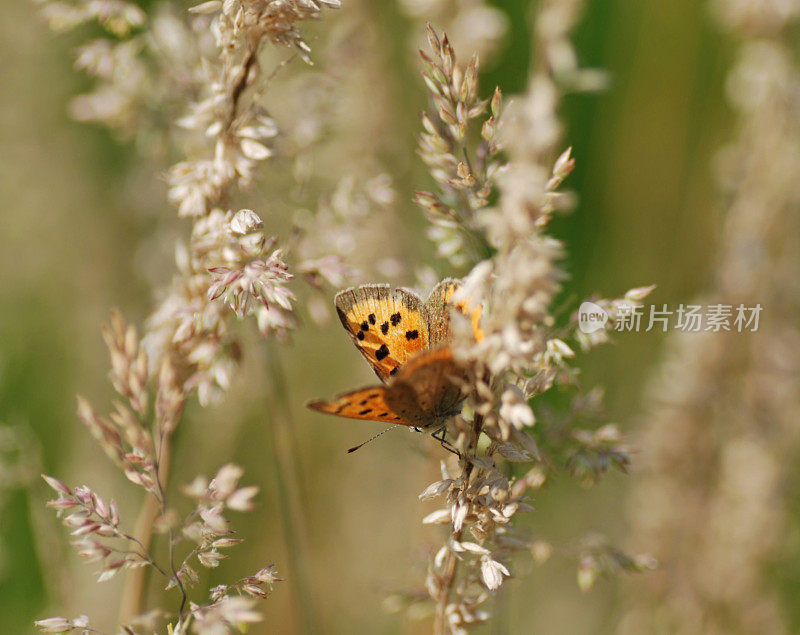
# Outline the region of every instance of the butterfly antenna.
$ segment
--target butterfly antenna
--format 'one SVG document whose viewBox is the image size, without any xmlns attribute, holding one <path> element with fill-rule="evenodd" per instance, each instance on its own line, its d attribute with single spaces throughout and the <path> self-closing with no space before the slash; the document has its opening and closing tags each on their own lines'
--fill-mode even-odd
<svg viewBox="0 0 800 635">
<path fill-rule="evenodd" d="M 347 453 L 351 453 L 354 452 L 363 446 L 373 441 L 382 435 L 391 430 L 399 426 L 395 424 L 377 434 L 376 434 L 362 443 L 347 450 Z"/>
</svg>

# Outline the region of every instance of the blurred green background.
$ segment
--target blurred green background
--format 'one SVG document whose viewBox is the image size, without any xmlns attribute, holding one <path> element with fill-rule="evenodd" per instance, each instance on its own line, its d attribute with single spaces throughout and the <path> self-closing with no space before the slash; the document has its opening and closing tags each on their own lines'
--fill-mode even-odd
<svg viewBox="0 0 800 635">
<path fill-rule="evenodd" d="M 109 629 L 120 581 L 95 585 L 91 567 L 78 562 L 66 541 L 66 532 L 43 505 L 48 493 L 37 477 L 42 470 L 73 484 L 89 483 L 106 496 L 118 498 L 131 519 L 138 505 L 138 492 L 122 482 L 75 416 L 75 393 L 86 394 L 101 411 L 110 400 L 106 355 L 99 329 L 113 306 L 141 325 L 152 305 L 149 286 L 137 270 L 141 245 L 160 215 L 173 216 L 162 180 L 141 181 L 134 150 L 99 127 L 71 122 L 65 108 L 70 97 L 87 88 L 87 79 L 73 73 L 71 52 L 80 36 L 54 37 L 36 16 L 32 2 L 5 2 L 1 25 L 0 188 L 5 202 L 0 227 L 0 422 L 16 431 L 2 452 L 10 467 L 0 488 L 0 621 L 4 633 L 29 633 L 32 620 L 55 614 L 89 614 Z M 583 65 L 607 68 L 613 80 L 607 93 L 567 97 L 562 112 L 577 168 L 567 185 L 580 197 L 576 212 L 554 222 L 554 233 L 568 243 L 566 295 L 582 298 L 596 292 L 613 297 L 632 287 L 657 283 L 653 303 L 686 303 L 708 283 L 718 235 L 717 192 L 711 174 L 713 154 L 731 134 L 731 117 L 723 102 L 723 76 L 731 61 L 731 42 L 720 35 L 704 3 L 693 0 L 592 0 L 573 37 Z M 279 418 L 292 426 L 301 481 L 309 584 L 318 632 L 412 633 L 425 626 L 381 610 L 384 595 L 423 580 L 425 554 L 442 536 L 419 521 L 434 508 L 416 496 L 438 474 L 437 462 L 419 450 L 426 442 L 400 434 L 389 435 L 352 457 L 343 451 L 375 430 L 368 424 L 331 421 L 303 410 L 303 402 L 369 381 L 369 372 L 335 323 L 318 330 L 308 325 L 296 333 L 290 347 L 256 344 L 246 361 L 252 381 L 216 408 L 191 407 L 178 438 L 173 485 L 232 460 L 246 468 L 245 482 L 262 486 L 258 510 L 233 519 L 247 542 L 210 579 L 214 583 L 274 561 L 283 575 L 293 576 L 275 482 L 270 418 Z M 359 9 L 383 49 L 392 103 L 380 104 L 394 121 L 381 144 L 397 189 L 408 252 L 433 263 L 427 242 L 417 238 L 425 221 L 410 201 L 411 188 L 428 184 L 413 152 L 424 93 L 410 39 L 418 25 L 390 2 Z M 620 582 L 603 579 L 590 594 L 578 591 L 574 562 L 556 556 L 541 567 L 523 561 L 501 597 L 492 633 L 604 633 L 613 631 L 619 616 Z M 612 475 L 591 491 L 564 477 L 536 496 L 536 511 L 523 520 L 535 534 L 565 544 L 593 529 L 625 541 L 624 496 L 633 476 Z M 581 361 L 585 384 L 605 386 L 609 418 L 634 431 L 642 408 L 641 389 L 660 357 L 662 338 L 654 332 L 624 336 Z M 530 65 L 531 3 L 507 0 L 494 2 L 508 16 L 509 34 L 483 67 L 484 93 L 498 83 L 508 95 L 524 89 Z M 299 633 L 298 598 L 287 581 L 263 605 L 267 624 L 250 632 Z M 278 363 L 285 370 L 289 415 L 276 405 L 265 379 Z M 325 30 L 358 4 L 345 1 L 341 13 L 330 13 L 314 30 Z M 320 342 L 325 342 L 326 358 L 308 364 Z"/>
</svg>

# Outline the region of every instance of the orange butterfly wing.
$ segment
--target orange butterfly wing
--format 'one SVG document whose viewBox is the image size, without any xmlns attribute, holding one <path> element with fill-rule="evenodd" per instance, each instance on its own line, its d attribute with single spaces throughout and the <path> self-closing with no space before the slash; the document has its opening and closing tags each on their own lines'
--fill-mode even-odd
<svg viewBox="0 0 800 635">
<path fill-rule="evenodd" d="M 452 302 L 453 295 L 460 285 L 459 280 L 448 278 L 440 282 L 432 291 L 425 304 L 428 313 L 430 339 L 432 347 L 439 343 L 446 343 L 450 337 L 450 328 L 451 316 L 449 310 L 451 306 L 457 311 L 470 319 L 476 341 L 481 341 L 484 335 L 480 327 L 480 321 L 482 310 L 482 305 L 473 306 L 469 301 Z"/>
<path fill-rule="evenodd" d="M 441 425 L 445 419 L 459 412 L 463 396 L 456 382 L 460 371 L 449 348 L 426 351 L 413 358 L 387 386 L 372 386 L 345 393 L 330 400 L 320 400 L 309 402 L 307 407 L 320 412 L 353 419 L 379 421 L 419 428 Z"/>
<path fill-rule="evenodd" d="M 387 400 L 388 388 L 383 386 L 372 386 L 342 394 L 329 401 L 325 400 L 318 400 L 307 403 L 307 407 L 325 413 L 347 418 L 375 421 L 386 421 L 390 423 L 414 427 L 419 425 L 420 416 L 416 409 L 407 407 L 395 396 L 394 402 L 399 404 L 401 408 L 390 406 Z M 402 416 L 402 411 L 406 411 L 406 416 Z"/>
<path fill-rule="evenodd" d="M 351 288 L 336 294 L 335 303 L 340 320 L 356 346 L 382 381 L 386 382 L 392 376 L 397 373 L 399 368 L 415 355 L 429 346 L 429 337 L 427 313 L 425 306 L 416 295 L 404 289 L 391 290 L 388 285 L 365 285 L 358 288 Z"/>
<path fill-rule="evenodd" d="M 393 290 L 387 285 L 366 285 L 337 293 L 335 303 L 340 320 L 356 346 L 386 386 L 373 386 L 345 393 L 331 400 L 319 400 L 308 403 L 307 407 L 321 412 L 354 419 L 380 421 L 420 428 L 442 425 L 445 420 L 459 412 L 464 398 L 458 382 L 464 371 L 455 363 L 452 352 L 446 345 L 450 337 L 451 307 L 470 318 L 477 341 L 483 338 L 479 325 L 481 307 L 473 308 L 464 302 L 452 303 L 452 296 L 460 284 L 456 279 L 445 279 L 437 285 L 424 304 L 416 294 L 402 288 Z"/>
<path fill-rule="evenodd" d="M 459 379 L 464 373 L 454 360 L 452 351 L 447 347 L 435 350 L 423 352 L 411 360 L 388 386 L 385 399 L 388 405 L 406 417 L 412 417 L 411 412 L 418 412 L 416 427 L 426 427 L 443 424 L 444 420 L 460 412 L 464 396 L 459 385 Z"/>
</svg>

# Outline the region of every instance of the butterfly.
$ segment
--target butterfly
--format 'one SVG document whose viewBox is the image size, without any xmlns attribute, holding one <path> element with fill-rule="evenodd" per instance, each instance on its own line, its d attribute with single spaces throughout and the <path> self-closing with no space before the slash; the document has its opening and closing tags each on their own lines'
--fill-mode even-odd
<svg viewBox="0 0 800 635">
<path fill-rule="evenodd" d="M 358 349 L 383 383 L 347 392 L 329 400 L 317 400 L 306 404 L 311 409 L 347 418 L 387 422 L 422 430 L 432 428 L 443 429 L 444 421 L 460 412 L 464 396 L 459 384 L 464 371 L 455 360 L 449 347 L 451 318 L 451 307 L 470 318 L 476 339 L 482 339 L 479 323 L 481 308 L 472 309 L 464 302 L 453 303 L 452 298 L 459 285 L 457 280 L 445 279 L 435 287 L 426 301 L 407 289 L 391 289 L 390 285 L 374 284 L 343 290 L 335 296 L 335 306 L 342 324 Z"/>
</svg>

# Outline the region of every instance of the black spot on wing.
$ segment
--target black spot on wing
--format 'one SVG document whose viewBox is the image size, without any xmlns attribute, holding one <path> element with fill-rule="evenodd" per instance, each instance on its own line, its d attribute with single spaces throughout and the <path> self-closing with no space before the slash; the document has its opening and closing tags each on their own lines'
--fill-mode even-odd
<svg viewBox="0 0 800 635">
<path fill-rule="evenodd" d="M 361 331 L 368 331 L 369 329 L 369 325 L 367 321 L 365 321 L 360 324 Z"/>
<path fill-rule="evenodd" d="M 393 326 L 397 326 L 400 323 L 401 319 L 401 314 L 398 312 L 391 315 L 390 319 Z"/>
<path fill-rule="evenodd" d="M 387 412 L 382 412 L 377 416 L 384 417 L 388 416 L 389 413 Z"/>
<path fill-rule="evenodd" d="M 383 335 L 386 335 L 388 332 L 389 328 L 389 324 L 388 322 L 384 322 L 381 326 L 380 328 Z"/>
<path fill-rule="evenodd" d="M 372 412 L 372 410 L 371 408 L 367 408 L 359 412 L 359 415 L 364 415 L 368 414 Z"/>
<path fill-rule="evenodd" d="M 390 375 L 393 376 L 398 372 L 399 366 L 395 366 L 390 372 Z"/>
<path fill-rule="evenodd" d="M 376 317 L 374 313 L 370 313 L 368 316 L 368 320 L 370 324 L 374 325 L 376 322 Z"/>
<path fill-rule="evenodd" d="M 406 331 L 405 336 L 407 340 L 413 340 L 418 338 L 419 334 L 417 330 L 408 330 L 410 331 Z"/>
<path fill-rule="evenodd" d="M 375 352 L 375 356 L 378 361 L 382 360 L 388 356 L 390 352 L 385 343 Z"/>
<path fill-rule="evenodd" d="M 364 331 L 359 330 L 356 336 L 358 340 L 362 341 L 366 338 L 365 337 Z"/>
</svg>

